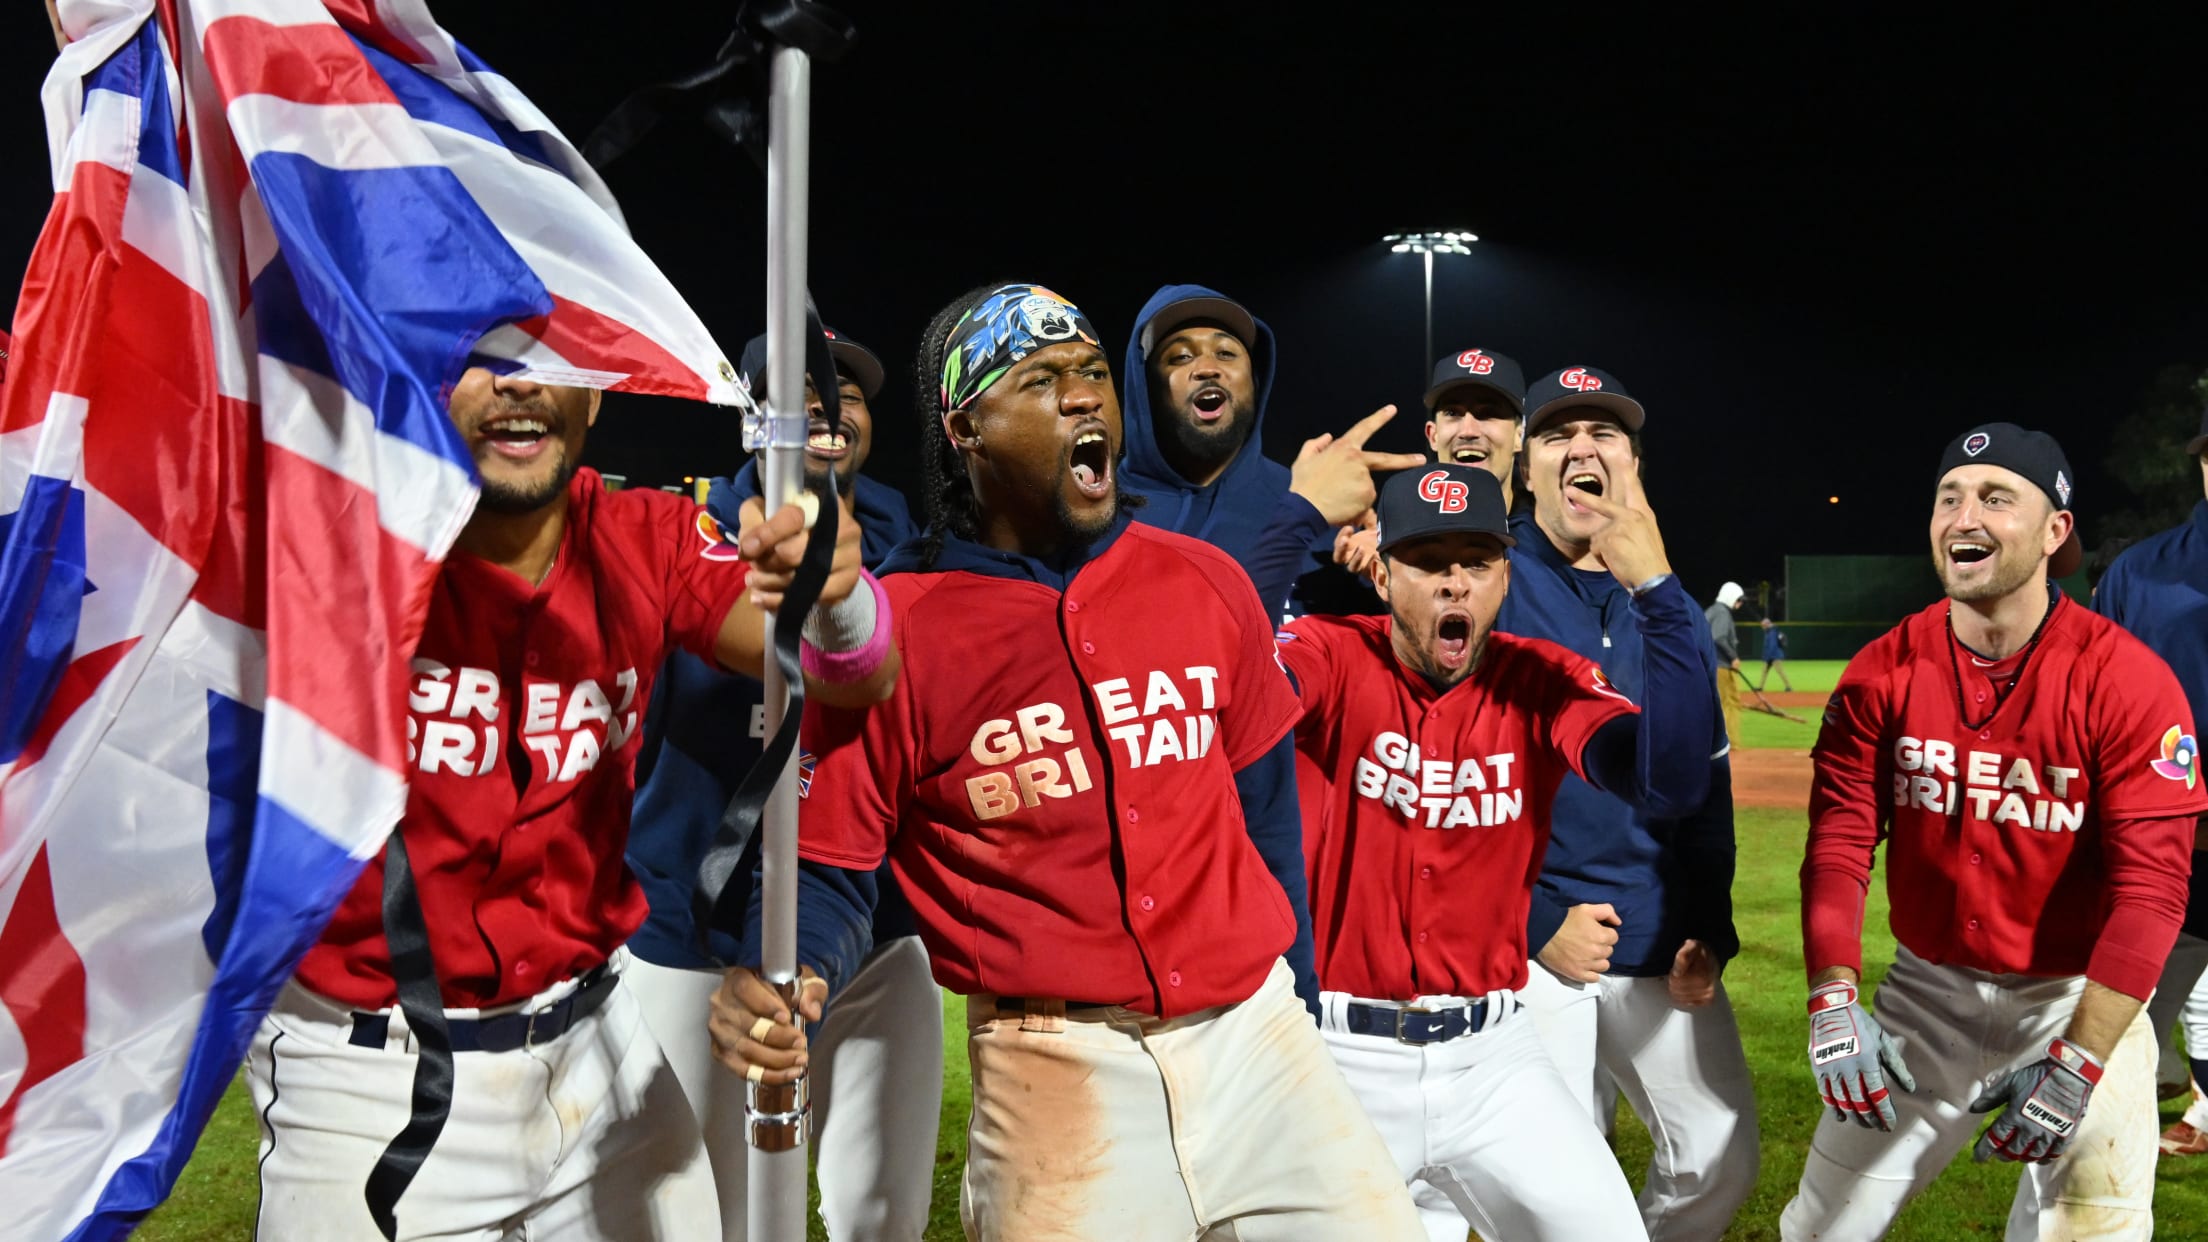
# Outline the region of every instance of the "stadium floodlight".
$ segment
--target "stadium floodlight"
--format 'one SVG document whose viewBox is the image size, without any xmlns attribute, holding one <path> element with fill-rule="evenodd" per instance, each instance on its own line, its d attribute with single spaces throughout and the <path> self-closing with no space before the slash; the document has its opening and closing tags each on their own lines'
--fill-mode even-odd
<svg viewBox="0 0 2208 1242">
<path fill-rule="evenodd" d="M 1433 266 L 1435 254 L 1470 255 L 1469 243 L 1478 241 L 1477 235 L 1469 231 L 1451 230 L 1438 232 L 1420 232 L 1389 234 L 1381 240 L 1390 247 L 1390 253 L 1416 253 L 1421 256 L 1424 270 L 1425 351 L 1421 364 L 1421 377 L 1434 360 L 1433 334 L 1432 330 Z"/>
</svg>

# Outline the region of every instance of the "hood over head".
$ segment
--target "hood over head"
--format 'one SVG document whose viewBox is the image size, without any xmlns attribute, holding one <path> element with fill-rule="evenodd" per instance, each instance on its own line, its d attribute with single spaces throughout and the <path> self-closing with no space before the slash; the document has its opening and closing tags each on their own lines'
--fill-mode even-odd
<svg viewBox="0 0 2208 1242">
<path fill-rule="evenodd" d="M 1128 337 L 1120 381 L 1127 463 L 1125 474 L 1138 491 L 1196 489 L 1169 464 L 1159 449 L 1155 417 L 1150 400 L 1148 362 L 1144 346 L 1152 320 L 1162 311 L 1183 302 L 1206 300 L 1239 307 L 1231 298 L 1203 285 L 1181 284 L 1160 287 L 1143 306 Z M 1255 339 L 1243 342 L 1250 351 L 1256 410 L 1252 431 L 1244 447 L 1213 487 L 1224 487 L 1239 473 L 1261 468 L 1263 423 L 1273 383 L 1276 351 L 1273 333 L 1266 322 L 1244 311 L 1255 328 Z M 1229 324 L 1227 315 L 1193 315 Z"/>
</svg>

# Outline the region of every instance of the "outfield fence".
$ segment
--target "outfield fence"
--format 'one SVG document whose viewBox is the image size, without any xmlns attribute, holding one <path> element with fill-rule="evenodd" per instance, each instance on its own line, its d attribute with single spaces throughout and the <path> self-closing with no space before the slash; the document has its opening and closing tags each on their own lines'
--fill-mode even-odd
<svg viewBox="0 0 2208 1242">
<path fill-rule="evenodd" d="M 1791 555 L 1786 557 L 1782 581 L 1754 583 L 1740 611 L 1740 651 L 1744 664 L 1760 663 L 1762 647 L 1759 619 L 1770 615 L 1786 635 L 1785 657 L 1792 659 L 1850 659 L 1865 645 L 1942 595 L 1942 587 L 1927 555 Z M 2086 579 L 2082 572 L 2062 581 L 2063 588 L 2082 602 L 2090 597 Z"/>
</svg>

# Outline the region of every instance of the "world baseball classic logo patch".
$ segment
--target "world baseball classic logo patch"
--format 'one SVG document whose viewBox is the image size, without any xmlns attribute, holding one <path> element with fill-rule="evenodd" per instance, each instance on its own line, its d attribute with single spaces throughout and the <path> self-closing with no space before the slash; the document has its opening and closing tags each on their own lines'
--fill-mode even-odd
<svg viewBox="0 0 2208 1242">
<path fill-rule="evenodd" d="M 736 561 L 742 559 L 733 535 L 708 511 L 702 508 L 696 513 L 695 528 L 705 545 L 699 554 L 705 559 L 715 561 Z"/>
<path fill-rule="evenodd" d="M 2198 761 L 2197 746 L 2194 737 L 2183 732 L 2183 726 L 2172 726 L 2163 735 L 2160 746 L 2161 757 L 2150 761 L 2150 768 L 2157 774 L 2172 780 L 2183 781 L 2189 789 L 2195 788 L 2198 781 Z"/>
</svg>

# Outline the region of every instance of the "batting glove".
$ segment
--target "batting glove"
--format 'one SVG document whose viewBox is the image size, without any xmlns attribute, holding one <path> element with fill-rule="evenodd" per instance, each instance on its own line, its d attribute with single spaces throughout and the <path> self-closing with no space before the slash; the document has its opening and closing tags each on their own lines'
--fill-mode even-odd
<svg viewBox="0 0 2208 1242">
<path fill-rule="evenodd" d="M 2049 1164 L 2064 1154 L 2084 1117 L 2091 1096 L 2103 1073 L 2103 1064 L 2079 1046 L 2061 1037 L 2051 1041 L 2045 1058 L 2002 1076 L 1969 1107 L 1976 1114 L 2007 1106 L 1975 1144 L 1974 1159 L 1982 1164 L 1996 1155 L 2007 1160 Z"/>
<path fill-rule="evenodd" d="M 1811 1031 L 1808 1054 L 1824 1101 L 1838 1119 L 1889 1132 L 1895 1127 L 1896 1113 L 1888 1098 L 1888 1077 L 1902 1090 L 1913 1092 L 1917 1087 L 1898 1050 L 1871 1013 L 1860 1005 L 1855 984 L 1836 980 L 1813 989 L 1808 1003 Z"/>
</svg>

